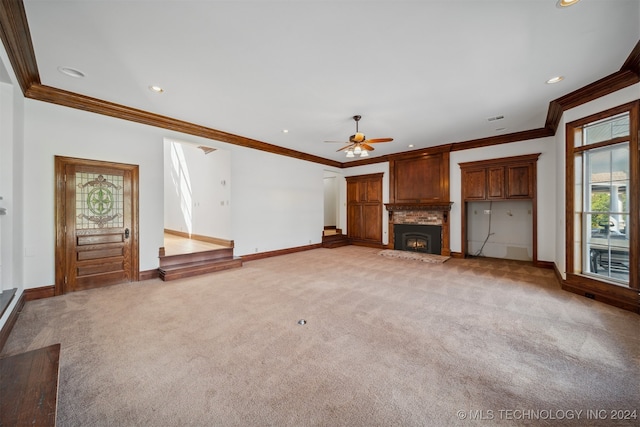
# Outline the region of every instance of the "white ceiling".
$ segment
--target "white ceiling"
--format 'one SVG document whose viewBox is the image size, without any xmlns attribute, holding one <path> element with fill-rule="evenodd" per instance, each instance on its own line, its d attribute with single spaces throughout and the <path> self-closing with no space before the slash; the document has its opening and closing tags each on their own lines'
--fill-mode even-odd
<svg viewBox="0 0 640 427">
<path fill-rule="evenodd" d="M 640 38 L 640 0 L 583 0 L 569 8 L 557 8 L 556 0 L 382 1 L 212 1 L 23 0 L 42 84 L 94 97 L 342 162 L 346 161 L 339 144 L 328 144 L 325 140 L 347 141 L 356 128 L 351 116 L 361 114 L 360 130 L 370 138 L 393 137 L 395 141 L 377 145 L 371 157 L 544 127 L 549 102 L 619 70 Z M 58 72 L 60 66 L 76 68 L 87 75 L 81 80 Z M 545 81 L 559 74 L 567 78 L 552 86 Z M 159 95 L 148 90 L 149 85 L 163 86 L 165 92 Z M 505 119 L 491 122 L 486 119 L 501 115 Z"/>
</svg>

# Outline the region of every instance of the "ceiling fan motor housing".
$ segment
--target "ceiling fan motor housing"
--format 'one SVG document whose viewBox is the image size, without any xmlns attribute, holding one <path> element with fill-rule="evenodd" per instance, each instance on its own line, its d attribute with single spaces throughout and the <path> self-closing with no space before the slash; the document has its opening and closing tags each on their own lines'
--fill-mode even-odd
<svg viewBox="0 0 640 427">
<path fill-rule="evenodd" d="M 364 134 L 359 132 L 357 132 L 349 138 L 351 142 L 355 142 L 358 143 L 363 142 L 366 138 Z"/>
</svg>

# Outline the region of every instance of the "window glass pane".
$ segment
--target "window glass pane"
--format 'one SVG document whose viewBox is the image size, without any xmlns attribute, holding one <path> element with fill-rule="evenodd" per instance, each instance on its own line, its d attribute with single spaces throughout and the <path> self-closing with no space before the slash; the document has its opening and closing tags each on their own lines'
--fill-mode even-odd
<svg viewBox="0 0 640 427">
<path fill-rule="evenodd" d="M 593 274 L 617 281 L 628 283 L 629 277 L 629 236 L 627 227 L 629 215 L 628 209 L 630 200 L 629 147 L 628 143 L 622 143 L 583 152 L 584 161 L 587 166 L 585 177 L 588 191 L 585 197 L 582 234 L 585 242 L 582 260 L 583 272 Z"/>
<path fill-rule="evenodd" d="M 623 114 L 588 124 L 583 129 L 583 144 L 587 145 L 629 135 L 629 113 L 623 113 Z"/>
</svg>

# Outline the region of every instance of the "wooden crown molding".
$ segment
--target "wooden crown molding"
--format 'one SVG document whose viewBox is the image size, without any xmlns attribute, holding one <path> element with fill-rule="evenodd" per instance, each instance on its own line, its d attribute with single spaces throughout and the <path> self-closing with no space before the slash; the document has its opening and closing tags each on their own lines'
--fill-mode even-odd
<svg viewBox="0 0 640 427">
<path fill-rule="evenodd" d="M 289 149 L 199 125 L 165 116 L 90 97 L 40 84 L 32 84 L 25 94 L 28 98 L 113 117 L 125 120 L 184 133 L 254 149 L 335 167 L 340 167 L 341 163 L 320 157 Z"/>
<path fill-rule="evenodd" d="M 37 64 L 24 7 L 22 0 L 0 0 L 0 34 L 17 79 L 24 95 L 29 98 L 148 125 L 171 130 L 307 161 L 339 168 L 346 168 L 390 161 L 407 157 L 441 152 L 443 148 L 448 151 L 457 151 L 553 136 L 557 130 L 563 111 L 640 82 L 640 40 L 636 45 L 619 71 L 562 97 L 550 102 L 544 127 L 536 129 L 448 144 L 424 149 L 350 162 L 340 162 L 263 142 L 184 121 L 105 101 L 50 87 L 41 85 Z"/>
<path fill-rule="evenodd" d="M 16 77 L 23 93 L 32 85 L 41 83 L 38 69 L 23 2 L 20 0 L 0 0 L 0 37 L 3 42 Z"/>
</svg>

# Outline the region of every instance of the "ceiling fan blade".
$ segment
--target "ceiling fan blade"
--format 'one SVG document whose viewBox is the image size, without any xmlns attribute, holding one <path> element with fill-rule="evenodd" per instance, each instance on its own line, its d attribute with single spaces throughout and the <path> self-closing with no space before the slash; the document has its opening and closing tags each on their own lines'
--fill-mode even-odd
<svg viewBox="0 0 640 427">
<path fill-rule="evenodd" d="M 347 145 L 335 151 L 339 152 L 349 148 L 353 146 L 353 144 L 348 144 L 350 145 Z"/>
<path fill-rule="evenodd" d="M 363 142 L 359 145 L 364 149 L 368 151 L 374 151 L 374 147 L 371 146 Z"/>
<path fill-rule="evenodd" d="M 366 143 L 380 143 L 393 141 L 393 138 L 376 138 L 374 139 L 369 139 L 362 142 Z"/>
<path fill-rule="evenodd" d="M 346 141 L 341 141 L 340 141 L 327 140 L 323 142 L 327 143 L 346 143 Z"/>
</svg>

